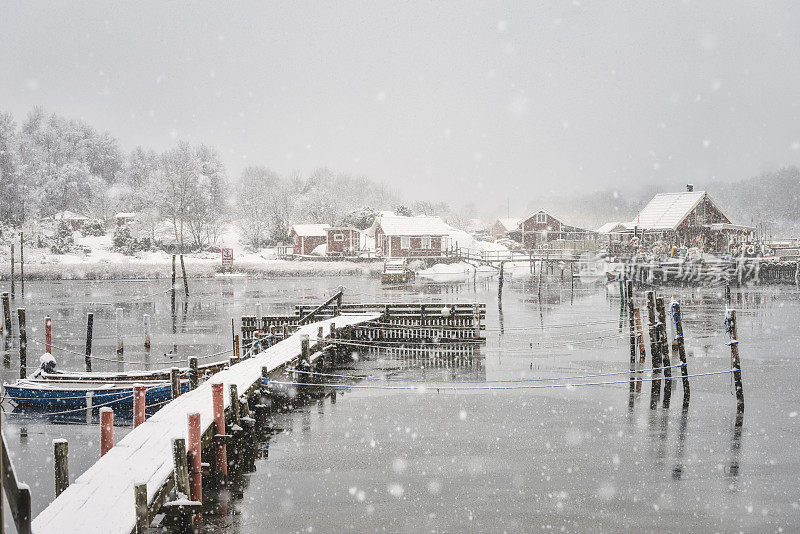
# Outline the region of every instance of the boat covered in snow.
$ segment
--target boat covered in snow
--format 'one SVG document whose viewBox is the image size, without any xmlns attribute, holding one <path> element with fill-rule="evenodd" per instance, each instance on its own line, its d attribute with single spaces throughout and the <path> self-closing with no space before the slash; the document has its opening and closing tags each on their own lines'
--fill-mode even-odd
<svg viewBox="0 0 800 534">
<path fill-rule="evenodd" d="M 139 385 L 138 381 L 120 381 L 101 383 L 83 380 L 65 380 L 53 381 L 46 379 L 31 378 L 18 380 L 12 384 L 3 383 L 4 396 L 19 406 L 71 408 L 108 407 L 123 409 L 133 409 L 133 390 L 135 385 Z M 152 381 L 145 384 L 147 388 L 145 396 L 146 407 L 171 400 L 171 384 L 166 381 Z M 181 393 L 189 391 L 189 381 L 181 381 Z"/>
</svg>

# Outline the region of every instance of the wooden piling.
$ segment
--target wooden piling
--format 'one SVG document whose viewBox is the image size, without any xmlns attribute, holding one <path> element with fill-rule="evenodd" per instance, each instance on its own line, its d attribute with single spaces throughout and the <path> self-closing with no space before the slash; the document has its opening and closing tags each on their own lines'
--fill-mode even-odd
<svg viewBox="0 0 800 534">
<path fill-rule="evenodd" d="M 146 386 L 138 385 L 133 386 L 133 427 L 135 428 L 145 422 L 146 392 Z"/>
<path fill-rule="evenodd" d="M 20 232 L 20 288 L 21 296 L 24 300 L 25 293 L 25 289 L 24 282 L 25 284 L 24 269 L 24 236 L 23 232 Z"/>
<path fill-rule="evenodd" d="M 147 352 L 149 352 L 151 347 L 151 316 L 148 314 L 143 314 L 144 338 L 144 347 Z"/>
<path fill-rule="evenodd" d="M 7 339 L 12 337 L 12 321 L 10 307 L 10 296 L 8 292 L 2 292 L 2 304 L 4 319 L 4 333 Z"/>
<path fill-rule="evenodd" d="M 671 311 L 674 323 L 676 340 L 677 341 L 679 357 L 681 362 L 681 370 L 684 395 L 684 404 L 688 403 L 690 394 L 688 374 L 688 369 L 685 350 L 684 337 L 682 325 L 682 318 L 680 304 L 676 302 L 672 302 Z"/>
<path fill-rule="evenodd" d="M 92 352 L 93 330 L 93 320 L 94 314 L 90 312 L 87 315 L 87 329 L 86 333 L 85 356 L 85 365 L 87 373 L 92 371 L 92 358 L 91 356 Z"/>
<path fill-rule="evenodd" d="M 500 265 L 498 281 L 498 299 L 502 299 L 502 295 L 504 280 L 504 262 L 502 261 L 501 260 Z"/>
<path fill-rule="evenodd" d="M 122 308 L 118 307 L 115 311 L 115 329 L 117 345 L 117 356 L 121 359 L 123 356 L 124 350 L 124 346 L 122 332 L 123 312 Z"/>
<path fill-rule="evenodd" d="M 231 333 L 232 349 L 232 353 L 235 358 L 236 355 L 236 339 L 235 322 L 234 318 L 231 318 Z"/>
<path fill-rule="evenodd" d="M 114 414 L 113 409 L 109 407 L 103 407 L 99 409 L 100 417 L 101 432 L 100 447 L 100 455 L 101 457 L 107 453 L 113 446 L 114 442 L 114 427 L 113 429 Z"/>
<path fill-rule="evenodd" d="M 201 417 L 200 413 L 191 413 L 187 415 L 188 421 L 188 467 L 190 487 L 190 500 L 202 502 L 202 469 L 201 446 Z"/>
<path fill-rule="evenodd" d="M 186 446 L 186 441 L 182 438 L 174 438 L 172 441 L 172 446 L 174 473 L 175 488 L 179 498 L 189 499 L 190 493 L 188 461 Z"/>
<path fill-rule="evenodd" d="M 172 367 L 170 370 L 171 396 L 172 399 L 175 399 L 179 397 L 181 393 L 180 376 L 180 370 L 176 367 Z"/>
<path fill-rule="evenodd" d="M 635 390 L 636 347 L 635 315 L 633 303 L 633 282 L 629 279 L 627 282 L 627 300 L 629 327 L 630 359 L 630 393 L 633 394 Z"/>
<path fill-rule="evenodd" d="M 300 362 L 302 367 L 307 369 L 310 365 L 309 337 L 306 333 L 301 336 L 301 349 Z"/>
<path fill-rule="evenodd" d="M 656 308 L 658 316 L 658 327 L 659 351 L 661 356 L 659 359 L 659 366 L 664 367 L 663 372 L 665 378 L 664 383 L 664 396 L 663 407 L 668 408 L 670 404 L 672 384 L 671 356 L 670 355 L 671 351 L 668 343 L 668 339 L 666 327 L 666 319 L 664 298 L 659 296 L 656 300 Z"/>
<path fill-rule="evenodd" d="M 55 490 L 56 497 L 66 490 L 69 485 L 68 452 L 68 442 L 64 439 L 53 439 L 54 455 Z"/>
<path fill-rule="evenodd" d="M 637 306 L 634 310 L 637 341 L 639 351 L 638 372 L 641 378 L 642 370 L 646 362 L 646 351 L 644 341 L 642 320 L 640 310 Z M 637 393 L 641 391 L 641 381 L 637 381 L 636 388 Z"/>
<path fill-rule="evenodd" d="M 23 379 L 27 377 L 27 344 L 26 321 L 26 312 L 25 308 L 17 308 L 18 317 L 19 339 L 19 370 L 20 378 Z"/>
<path fill-rule="evenodd" d="M 48 314 L 45 318 L 45 352 L 51 354 L 52 354 L 52 322 L 51 318 Z"/>
<path fill-rule="evenodd" d="M 656 320 L 656 311 L 655 296 L 653 291 L 646 291 L 648 314 L 648 328 L 650 340 L 651 354 L 651 367 L 654 369 L 661 367 L 660 340 L 660 331 L 659 326 Z M 653 370 L 654 375 L 661 372 Z"/>
<path fill-rule="evenodd" d="M 225 421 L 225 415 L 223 393 L 224 384 L 220 383 L 211 384 L 213 414 L 216 431 L 214 438 L 216 443 L 216 463 L 217 475 L 224 479 L 228 476 L 227 453 L 225 443 L 226 434 Z"/>
<path fill-rule="evenodd" d="M 15 246 L 13 241 L 10 246 L 11 259 L 10 264 L 11 291 L 11 297 L 16 299 L 15 278 Z"/>
<path fill-rule="evenodd" d="M 171 312 L 173 316 L 176 314 L 176 260 L 176 256 L 177 255 L 173 254 L 171 264 L 171 292 L 170 290 L 171 298 Z"/>
<path fill-rule="evenodd" d="M 197 388 L 199 383 L 199 376 L 198 361 L 197 357 L 189 357 L 188 362 L 189 371 L 190 389 L 193 390 Z"/>
<path fill-rule="evenodd" d="M 737 411 L 742 412 L 744 409 L 744 401 L 743 386 L 741 372 L 741 366 L 738 345 L 739 343 L 737 329 L 736 314 L 736 310 L 727 310 L 726 326 L 730 339 L 729 343 L 731 351 L 733 370 L 733 374 L 736 392 L 737 402 Z"/>
<path fill-rule="evenodd" d="M 147 483 L 139 483 L 134 486 L 134 490 L 136 511 L 136 515 L 135 534 L 146 534 L 149 529 L 148 510 L 147 487 Z"/>
<path fill-rule="evenodd" d="M 185 297 L 188 298 L 189 294 L 188 277 L 187 279 L 185 264 L 184 259 L 184 255 L 180 253 L 180 262 L 184 287 Z"/>
<path fill-rule="evenodd" d="M 229 392 L 231 408 L 232 416 L 232 424 L 236 425 L 241 426 L 241 415 L 240 400 L 238 394 L 238 389 L 236 384 L 229 384 Z"/>
</svg>

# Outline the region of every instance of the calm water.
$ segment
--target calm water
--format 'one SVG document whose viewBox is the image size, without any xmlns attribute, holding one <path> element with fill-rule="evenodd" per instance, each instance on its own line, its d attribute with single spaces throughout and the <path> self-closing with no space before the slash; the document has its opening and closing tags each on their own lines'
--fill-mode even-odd
<svg viewBox="0 0 800 534">
<path fill-rule="evenodd" d="M 689 409 L 681 410 L 682 387 L 674 384 L 671 407 L 650 409 L 649 382 L 630 408 L 627 384 L 551 389 L 447 391 L 430 384 L 423 392 L 352 388 L 335 397 L 316 398 L 279 415 L 267 451 L 243 483 L 242 496 L 228 503 L 226 515 L 206 515 L 207 531 L 233 533 L 316 531 L 610 531 L 629 530 L 794 532 L 800 529 L 800 455 L 797 451 L 800 365 L 797 356 L 800 298 L 793 288 L 735 291 L 747 408 L 738 422 L 729 374 L 692 378 Z M 95 361 L 95 370 L 121 368 L 114 354 L 114 307 L 125 309 L 125 368 L 168 367 L 171 361 L 227 350 L 230 345 L 230 318 L 253 312 L 258 301 L 267 313 L 287 313 L 295 303 L 316 303 L 343 284 L 349 301 L 431 300 L 487 303 L 487 343 L 475 360 L 452 361 L 423 355 L 411 359 L 383 351 L 360 351 L 340 371 L 358 375 L 427 381 L 476 381 L 485 386 L 510 384 L 482 381 L 559 377 L 626 370 L 629 356 L 627 335 L 619 333 L 619 301 L 607 299 L 603 290 L 546 289 L 539 299 L 536 284 L 507 281 L 501 313 L 495 283 L 419 285 L 410 290 L 382 289 L 376 280 L 347 277 L 264 280 L 237 279 L 193 281 L 187 307 L 180 296 L 174 327 L 163 282 L 44 282 L 27 284 L 28 325 L 43 325 L 46 312 L 53 317 L 54 345 L 83 353 L 86 312 L 95 311 L 95 354 L 112 361 Z M 32 485 L 34 514 L 53 500 L 52 439 L 63 437 L 70 441 L 70 469 L 72 481 L 99 457 L 99 426 L 82 412 L 57 416 L 21 416 L 7 411 L 3 426 L 21 478 Z M 723 331 L 724 303 L 716 289 L 664 293 L 682 301 L 690 373 L 730 369 L 730 354 Z M 153 315 L 153 349 L 148 357 L 143 351 L 142 314 Z M 55 350 L 61 369 L 81 369 L 84 357 Z M 9 367 L 1 370 L 6 381 L 17 377 L 18 358 L 13 350 Z M 589 380 L 608 382 L 627 379 L 623 374 Z M 120 422 L 117 440 L 128 431 L 129 422 Z M 31 343 L 29 362 L 37 359 L 36 345 Z M 353 384 L 381 386 L 369 378 Z M 28 437 L 19 437 L 21 426 L 27 427 Z M 43 339 L 42 327 L 30 337 Z M 177 344 L 177 357 L 166 356 Z"/>
</svg>

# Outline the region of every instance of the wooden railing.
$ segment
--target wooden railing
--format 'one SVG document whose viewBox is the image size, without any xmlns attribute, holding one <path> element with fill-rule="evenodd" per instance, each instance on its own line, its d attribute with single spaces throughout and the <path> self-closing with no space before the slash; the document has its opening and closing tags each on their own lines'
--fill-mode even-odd
<svg viewBox="0 0 800 534">
<path fill-rule="evenodd" d="M 2 485 L 5 490 L 8 505 L 15 523 L 18 534 L 31 534 L 31 494 L 29 485 L 19 482 L 12 462 L 7 450 L 5 436 L 0 437 L 2 443 Z M 0 514 L 0 519 L 2 519 L 2 514 Z"/>
</svg>

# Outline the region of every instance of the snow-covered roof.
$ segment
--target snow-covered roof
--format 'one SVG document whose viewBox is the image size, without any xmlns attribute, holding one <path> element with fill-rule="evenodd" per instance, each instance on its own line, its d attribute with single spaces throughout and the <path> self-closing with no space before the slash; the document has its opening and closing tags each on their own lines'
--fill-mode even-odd
<svg viewBox="0 0 800 534">
<path fill-rule="evenodd" d="M 115 215 L 115 218 L 134 218 L 138 215 L 137 214 L 132 212 L 120 212 Z"/>
<path fill-rule="evenodd" d="M 53 215 L 53 219 L 58 220 L 88 220 L 88 217 L 83 216 L 67 210 L 64 210 Z"/>
<path fill-rule="evenodd" d="M 326 237 L 329 226 L 324 224 L 297 224 L 292 226 L 292 230 L 299 236 L 306 237 Z"/>
<path fill-rule="evenodd" d="M 675 230 L 685 218 L 706 198 L 722 213 L 722 211 L 704 191 L 687 191 L 676 193 L 657 193 L 653 198 L 630 224 L 642 229 L 669 230 Z"/>
<path fill-rule="evenodd" d="M 448 225 L 438 216 L 418 216 L 414 217 L 394 216 L 378 217 L 375 222 L 376 228 L 378 224 L 386 235 L 410 236 L 443 235 L 449 234 L 453 229 Z"/>
<path fill-rule="evenodd" d="M 519 226 L 523 220 L 522 218 L 518 217 L 512 217 L 510 218 L 501 218 L 497 219 L 497 223 L 498 223 L 508 232 L 516 230 Z"/>
<path fill-rule="evenodd" d="M 629 223 L 619 222 L 610 222 L 604 224 L 596 230 L 597 233 L 602 234 L 608 234 L 618 232 L 623 232 L 630 229 L 631 227 Z"/>
<path fill-rule="evenodd" d="M 562 225 L 565 224 L 562 218 L 553 214 L 553 213 L 543 208 L 541 208 L 530 212 L 527 216 L 523 218 L 520 222 L 521 223 L 530 219 L 539 213 L 544 213 L 561 223 Z"/>
</svg>

